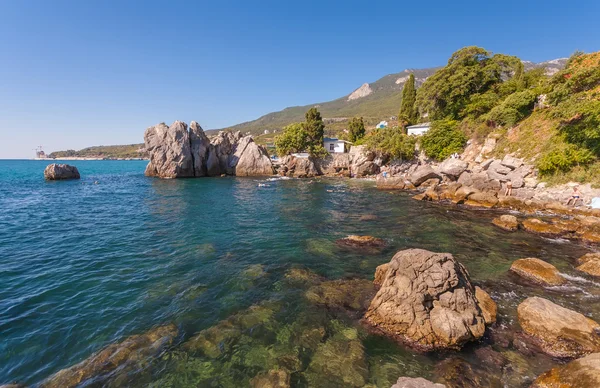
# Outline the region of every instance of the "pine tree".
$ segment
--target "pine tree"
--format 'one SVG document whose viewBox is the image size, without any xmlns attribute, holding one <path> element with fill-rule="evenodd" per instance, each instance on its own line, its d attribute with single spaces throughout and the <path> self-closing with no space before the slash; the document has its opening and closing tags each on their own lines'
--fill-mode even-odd
<svg viewBox="0 0 600 388">
<path fill-rule="evenodd" d="M 413 74 L 411 73 L 408 80 L 404 85 L 402 92 L 402 98 L 400 110 L 398 118 L 399 123 L 403 126 L 414 124 L 418 119 L 418 115 L 417 110 L 415 104 L 416 98 L 415 79 Z"/>
<path fill-rule="evenodd" d="M 359 118 L 355 117 L 350 120 L 348 127 L 349 135 L 349 140 L 353 143 L 363 138 L 365 134 L 365 128 L 363 118 L 361 117 Z"/>
<path fill-rule="evenodd" d="M 324 130 L 325 126 L 320 113 L 315 106 L 309 109 L 306 113 L 305 118 L 305 123 L 304 123 L 306 132 L 309 151 L 313 156 L 317 156 L 326 153 L 323 147 Z"/>
</svg>

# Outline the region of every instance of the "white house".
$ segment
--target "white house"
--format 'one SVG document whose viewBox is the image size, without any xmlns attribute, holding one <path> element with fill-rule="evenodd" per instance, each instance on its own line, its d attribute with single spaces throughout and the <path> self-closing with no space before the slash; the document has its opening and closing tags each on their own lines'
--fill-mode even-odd
<svg viewBox="0 0 600 388">
<path fill-rule="evenodd" d="M 351 144 L 350 142 L 343 140 L 342 140 L 335 138 L 324 138 L 324 147 L 328 152 L 333 153 L 345 153 L 346 151 L 346 144 Z"/>
<path fill-rule="evenodd" d="M 378 124 L 377 124 L 376 128 L 380 128 L 379 129 L 388 127 L 388 122 L 386 121 L 382 121 Z"/>
<path fill-rule="evenodd" d="M 428 123 L 422 123 L 415 125 L 409 126 L 405 129 L 407 129 L 407 134 L 410 135 L 415 135 L 419 136 L 422 135 L 427 132 L 430 128 L 431 122 L 426 122 Z"/>
</svg>

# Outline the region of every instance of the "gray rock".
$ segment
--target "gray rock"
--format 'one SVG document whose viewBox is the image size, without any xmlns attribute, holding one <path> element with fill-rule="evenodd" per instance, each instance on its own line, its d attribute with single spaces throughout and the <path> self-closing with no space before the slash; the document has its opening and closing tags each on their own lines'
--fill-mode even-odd
<svg viewBox="0 0 600 388">
<path fill-rule="evenodd" d="M 65 180 L 80 179 L 80 174 L 77 168 L 73 166 L 66 164 L 58 164 L 54 163 L 47 166 L 44 171 L 44 176 L 46 180 Z"/>
<path fill-rule="evenodd" d="M 207 165 L 208 153 L 210 145 L 210 142 L 200 125 L 196 121 L 191 121 L 189 129 L 190 143 L 194 169 L 194 176 L 199 177 L 207 176 Z"/>
<path fill-rule="evenodd" d="M 163 123 L 147 128 L 144 135 L 145 147 L 150 156 L 150 162 L 153 166 L 146 170 L 161 178 L 170 178 L 193 177 L 194 173 L 193 159 L 191 153 L 189 135 L 186 124 L 180 121 L 175 121 L 169 128 Z"/>
<path fill-rule="evenodd" d="M 512 171 L 509 167 L 503 166 L 499 160 L 494 160 L 489 166 L 487 170 L 487 174 L 490 179 L 496 179 L 502 181 L 506 181 L 507 179 L 506 175 Z"/>
<path fill-rule="evenodd" d="M 439 167 L 439 171 L 443 174 L 450 176 L 454 178 L 458 178 L 468 167 L 468 163 L 462 160 L 450 158 L 441 163 Z"/>
<path fill-rule="evenodd" d="M 397 381 L 391 388 L 445 388 L 446 386 L 442 384 L 434 383 L 430 381 L 423 378 L 400 377 Z"/>
<path fill-rule="evenodd" d="M 512 156 L 507 154 L 508 155 L 505 155 L 501 162 L 502 165 L 511 169 L 512 170 L 522 166 L 524 164 L 523 160 Z"/>
<path fill-rule="evenodd" d="M 273 166 L 267 152 L 264 148 L 257 144 L 250 138 L 250 141 L 244 149 L 235 167 L 235 176 L 262 176 L 273 175 Z"/>
<path fill-rule="evenodd" d="M 386 334 L 425 350 L 446 349 L 458 349 L 465 343 L 482 337 L 485 331 L 485 322 L 482 311 L 475 296 L 475 287 L 471 284 L 467 270 L 448 253 L 436 253 L 420 249 L 410 249 L 397 252 L 392 259 L 383 280 L 381 287 L 372 301 L 365 316 L 366 321 Z"/>
<path fill-rule="evenodd" d="M 436 178 L 441 180 L 441 178 L 433 169 L 430 165 L 421 165 L 411 174 L 409 179 L 413 185 L 418 186 L 429 179 Z"/>
</svg>

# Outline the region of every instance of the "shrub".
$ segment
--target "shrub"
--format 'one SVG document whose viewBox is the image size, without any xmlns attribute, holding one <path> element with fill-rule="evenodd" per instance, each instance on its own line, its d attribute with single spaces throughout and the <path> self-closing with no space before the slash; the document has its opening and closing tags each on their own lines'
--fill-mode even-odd
<svg viewBox="0 0 600 388">
<path fill-rule="evenodd" d="M 539 158 L 537 162 L 537 167 L 539 170 L 541 175 L 551 175 L 560 172 L 565 172 L 576 166 L 588 164 L 594 161 L 595 159 L 594 155 L 587 149 L 578 147 L 572 144 L 556 142 L 554 147 Z"/>
<path fill-rule="evenodd" d="M 514 126 L 519 121 L 531 113 L 537 96 L 533 90 L 525 90 L 523 91 L 514 93 L 510 95 L 499 105 L 493 108 L 486 117 L 487 121 L 493 125 Z"/>
<path fill-rule="evenodd" d="M 416 136 L 409 136 L 405 134 L 403 129 L 399 127 L 395 127 L 391 128 L 385 128 L 373 130 L 365 137 L 364 142 L 370 150 L 384 154 L 395 159 L 408 160 L 414 158 L 416 140 Z"/>
<path fill-rule="evenodd" d="M 457 152 L 461 152 L 467 140 L 465 134 L 459 129 L 456 121 L 450 120 L 442 120 L 433 122 L 430 130 L 422 136 L 420 144 L 427 156 L 437 160 L 443 160 Z"/>
</svg>

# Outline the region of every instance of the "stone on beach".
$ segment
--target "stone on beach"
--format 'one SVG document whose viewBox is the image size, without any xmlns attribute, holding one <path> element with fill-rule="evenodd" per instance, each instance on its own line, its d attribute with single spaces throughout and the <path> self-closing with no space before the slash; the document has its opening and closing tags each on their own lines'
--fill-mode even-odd
<svg viewBox="0 0 600 388">
<path fill-rule="evenodd" d="M 562 277 L 555 266 L 537 258 L 525 258 L 523 259 L 519 259 L 512 263 L 510 270 L 525 279 L 534 283 L 544 286 L 558 286 L 566 283 L 566 279 Z"/>
<path fill-rule="evenodd" d="M 518 221 L 516 217 L 512 215 L 503 215 L 501 216 L 493 219 L 492 222 L 495 225 L 505 230 L 510 231 L 514 231 L 518 229 L 519 225 Z"/>
<path fill-rule="evenodd" d="M 567 309 L 541 297 L 529 297 L 519 305 L 517 310 L 519 323 L 524 332 L 536 340 L 543 351 L 554 357 L 573 358 L 600 351 L 600 327 L 598 323 L 577 312 Z"/>
<path fill-rule="evenodd" d="M 600 253 L 588 253 L 577 260 L 578 265 L 577 270 L 581 271 L 593 276 L 600 276 Z"/>
<path fill-rule="evenodd" d="M 475 295 L 475 287 L 471 284 L 467 270 L 448 253 L 436 253 L 420 249 L 410 249 L 399 252 L 392 258 L 381 287 L 372 301 L 365 316 L 365 321 L 386 335 L 425 350 L 444 349 L 458 349 L 465 343 L 482 337 L 485 331 L 485 320 Z"/>
<path fill-rule="evenodd" d="M 391 388 L 445 388 L 446 386 L 442 384 L 434 383 L 430 381 L 423 378 L 400 377 L 397 381 Z"/>
<path fill-rule="evenodd" d="M 409 179 L 412 184 L 417 187 L 426 181 L 435 178 L 440 179 L 441 177 L 435 172 L 431 166 L 427 165 L 420 166 L 411 174 Z"/>
<path fill-rule="evenodd" d="M 594 353 L 584 357 L 553 368 L 539 376 L 529 388 L 595 388 L 600 387 L 600 353 Z"/>
<path fill-rule="evenodd" d="M 439 171 L 443 174 L 450 176 L 456 180 L 468 167 L 468 163 L 460 159 L 450 158 L 441 163 L 439 167 Z"/>
<path fill-rule="evenodd" d="M 80 174 L 77 168 L 73 166 L 66 164 L 58 164 L 54 163 L 47 166 L 44 171 L 44 176 L 46 180 L 65 180 L 80 179 Z"/>
</svg>

